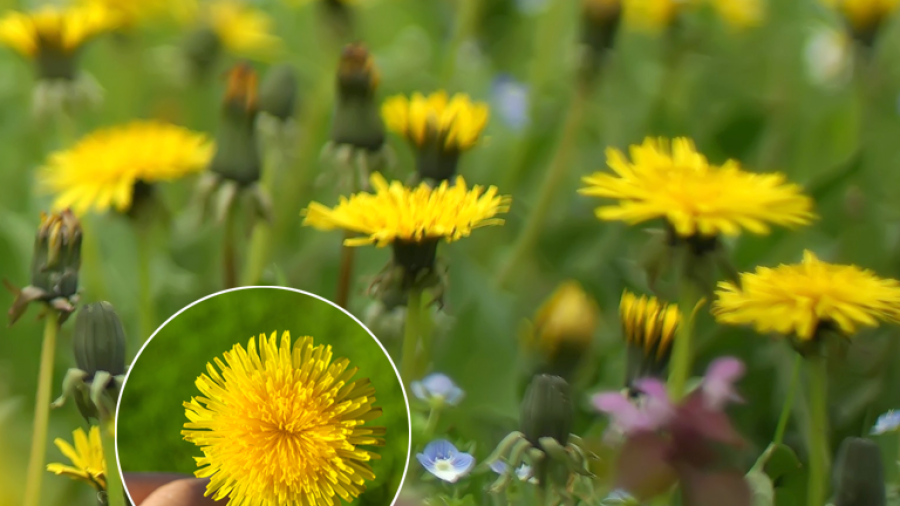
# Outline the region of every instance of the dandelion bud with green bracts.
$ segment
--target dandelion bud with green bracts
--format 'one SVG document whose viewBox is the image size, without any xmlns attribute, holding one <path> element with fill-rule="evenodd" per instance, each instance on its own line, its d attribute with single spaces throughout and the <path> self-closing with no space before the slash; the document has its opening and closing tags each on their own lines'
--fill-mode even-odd
<svg viewBox="0 0 900 506">
<path fill-rule="evenodd" d="M 599 309 L 593 299 L 585 293 L 578 282 L 572 280 L 562 283 L 538 310 L 524 344 L 529 351 L 538 352 L 542 372 L 571 379 L 579 365 L 590 350 L 599 316 Z"/>
<path fill-rule="evenodd" d="M 612 49 L 621 23 L 623 7 L 621 0 L 582 0 L 582 28 L 581 39 L 587 51 L 582 64 L 582 74 L 587 81 L 592 80 L 600 69 L 608 54 Z"/>
<path fill-rule="evenodd" d="M 222 43 L 217 34 L 212 28 L 204 26 L 193 30 L 188 33 L 184 40 L 183 45 L 184 56 L 187 61 L 192 74 L 197 78 L 201 78 L 207 76 L 212 71 L 216 64 L 222 51 Z"/>
<path fill-rule="evenodd" d="M 682 316 L 677 305 L 667 304 L 654 297 L 643 296 L 639 297 L 625 290 L 622 296 L 619 309 L 622 326 L 627 345 L 626 387 L 633 388 L 636 380 L 649 377 L 663 379 L 671 355 L 672 343 Z"/>
<path fill-rule="evenodd" d="M 571 387 L 562 377 L 542 374 L 534 377 L 524 396 L 520 412 L 520 428 L 525 437 L 532 445 L 539 447 L 543 438 L 551 438 L 563 446 L 567 444 L 573 423 L 574 409 L 571 398 Z"/>
<path fill-rule="evenodd" d="M 343 50 L 339 62 L 336 82 L 337 94 L 331 134 L 331 141 L 334 146 L 348 145 L 354 148 L 374 152 L 380 151 L 383 147 L 385 135 L 384 125 L 379 114 L 375 94 L 380 78 L 372 57 L 366 47 L 361 44 L 349 44 Z"/>
<path fill-rule="evenodd" d="M 125 353 L 126 336 L 121 322 L 113 306 L 107 302 L 99 302 L 86 305 L 77 313 L 73 334 L 73 345 L 76 367 L 68 370 L 63 381 L 62 395 L 51 405 L 57 408 L 63 406 L 67 397 L 72 397 L 83 417 L 87 420 L 94 418 L 102 422 L 109 420 L 114 413 L 120 387 L 127 369 Z"/>
<path fill-rule="evenodd" d="M 216 151 L 210 165 L 210 171 L 227 181 L 232 181 L 241 187 L 252 185 L 259 181 L 261 175 L 262 163 L 258 145 L 255 121 L 258 111 L 258 77 L 256 71 L 247 63 L 236 64 L 228 73 L 226 91 L 223 101 L 221 119 L 216 138 Z"/>
<path fill-rule="evenodd" d="M 887 504 L 884 472 L 880 448 L 873 442 L 863 438 L 849 437 L 843 441 L 837 455 L 834 467 L 833 479 L 834 487 L 834 506 L 883 506 Z"/>
<path fill-rule="evenodd" d="M 6 280 L 5 285 L 16 297 L 9 311 L 10 325 L 14 324 L 25 311 L 30 302 L 39 301 L 46 303 L 51 309 L 59 312 L 61 322 L 74 310 L 78 297 L 78 280 L 81 256 L 82 232 L 80 222 L 70 210 L 49 214 L 41 213 L 41 221 L 35 240 L 31 268 L 31 284 L 20 290 Z"/>
<path fill-rule="evenodd" d="M 294 67 L 288 64 L 282 64 L 269 69 L 260 85 L 259 94 L 259 112 L 264 113 L 281 121 L 288 121 L 294 114 L 297 106 L 298 78 Z"/>
</svg>

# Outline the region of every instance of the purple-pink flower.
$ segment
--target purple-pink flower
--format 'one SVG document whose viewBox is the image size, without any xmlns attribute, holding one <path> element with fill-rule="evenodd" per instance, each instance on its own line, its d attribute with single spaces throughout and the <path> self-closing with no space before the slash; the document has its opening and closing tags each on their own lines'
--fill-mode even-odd
<svg viewBox="0 0 900 506">
<path fill-rule="evenodd" d="M 742 402 L 734 386 L 745 372 L 744 364 L 737 358 L 725 357 L 711 362 L 700 385 L 680 402 L 673 402 L 660 379 L 650 378 L 637 380 L 633 385 L 640 394 L 636 400 L 620 392 L 599 393 L 593 400 L 595 407 L 612 418 L 612 428 L 625 436 L 618 461 L 616 487 L 624 489 L 643 500 L 668 491 L 676 481 L 680 481 L 684 505 L 689 506 L 724 504 L 735 506 L 749 506 L 751 495 L 740 471 L 727 468 L 722 461 L 720 446 L 740 447 L 744 442 L 723 410 L 731 402 Z"/>
</svg>

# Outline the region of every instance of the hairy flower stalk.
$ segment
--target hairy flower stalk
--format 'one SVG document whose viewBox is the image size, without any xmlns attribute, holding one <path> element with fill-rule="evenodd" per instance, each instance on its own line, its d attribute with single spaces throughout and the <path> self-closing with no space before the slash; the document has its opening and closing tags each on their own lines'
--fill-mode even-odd
<svg viewBox="0 0 900 506">
<path fill-rule="evenodd" d="M 873 272 L 851 265 L 832 264 L 819 260 L 811 251 L 806 251 L 800 264 L 782 265 L 775 268 L 759 267 L 752 273 L 742 273 L 738 282 L 720 282 L 713 311 L 720 323 L 734 325 L 751 325 L 760 333 L 776 333 L 789 339 L 794 347 L 805 359 L 809 414 L 806 434 L 810 460 L 809 466 L 808 505 L 822 505 L 828 496 L 828 472 L 830 464 L 827 374 L 827 341 L 836 336 L 849 340 L 862 326 L 875 327 L 881 322 L 900 323 L 900 281 L 878 278 Z"/>
<path fill-rule="evenodd" d="M 350 503 L 365 490 L 365 482 L 376 479 L 368 461 L 381 457 L 362 446 L 384 446 L 385 427 L 363 426 L 381 415 L 381 408 L 373 407 L 375 391 L 368 379 L 351 380 L 359 369 L 350 367 L 347 358 L 334 359 L 331 346 L 314 345 L 312 337 L 301 337 L 292 345 L 289 333 L 284 331 L 280 339 L 274 331 L 270 336 L 260 335 L 258 340 L 251 338 L 246 348 L 236 345 L 197 379 L 196 384 L 202 395 L 184 403 L 188 419 L 182 432 L 184 438 L 200 447 L 204 456 L 196 458 L 199 468 L 195 473 L 198 477 L 211 478 L 206 493 L 216 501 L 229 497 L 228 504 L 250 504 L 264 506 L 327 504 L 337 506 L 343 501 Z"/>
</svg>

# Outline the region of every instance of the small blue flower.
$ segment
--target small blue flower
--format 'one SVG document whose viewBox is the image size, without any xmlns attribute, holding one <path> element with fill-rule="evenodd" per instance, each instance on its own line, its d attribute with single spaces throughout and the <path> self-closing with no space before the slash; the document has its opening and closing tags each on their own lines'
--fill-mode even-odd
<svg viewBox="0 0 900 506">
<path fill-rule="evenodd" d="M 603 506 L 630 506 L 639 504 L 637 500 L 625 490 L 619 489 L 615 489 L 605 498 L 599 503 Z"/>
<path fill-rule="evenodd" d="M 474 466 L 475 460 L 473 456 L 467 453 L 459 452 L 453 444 L 446 440 L 441 439 L 430 442 L 425 448 L 423 453 L 417 453 L 417 458 L 424 468 L 439 479 L 452 483 L 468 474 Z"/>
<path fill-rule="evenodd" d="M 531 474 L 531 467 L 526 464 L 522 464 L 516 471 L 516 475 L 520 481 L 528 481 L 532 483 L 537 483 L 537 480 Z M 498 474 L 502 475 L 507 471 L 508 467 L 507 463 L 503 461 L 496 461 L 488 465 L 490 469 Z"/>
<path fill-rule="evenodd" d="M 871 430 L 871 435 L 877 435 L 895 431 L 900 427 L 900 411 L 890 410 L 879 417 Z"/>
<path fill-rule="evenodd" d="M 436 407 L 447 405 L 455 406 L 459 404 L 465 395 L 464 391 L 457 386 L 449 377 L 441 373 L 432 373 L 420 381 L 412 381 L 411 386 L 413 394 L 418 398 Z"/>
<path fill-rule="evenodd" d="M 495 79 L 492 85 L 492 96 L 493 108 L 507 125 L 516 130 L 520 130 L 530 123 L 529 110 L 529 91 L 527 86 L 506 75 L 501 75 Z"/>
</svg>

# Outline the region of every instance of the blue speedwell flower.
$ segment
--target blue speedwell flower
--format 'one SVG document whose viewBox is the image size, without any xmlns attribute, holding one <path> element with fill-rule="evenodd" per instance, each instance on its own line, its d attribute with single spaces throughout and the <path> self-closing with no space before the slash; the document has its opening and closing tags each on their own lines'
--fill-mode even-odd
<svg viewBox="0 0 900 506">
<path fill-rule="evenodd" d="M 497 77 L 492 84 L 492 95 L 493 109 L 498 112 L 501 119 L 514 130 L 519 130 L 530 124 L 529 109 L 529 87 L 509 76 L 504 74 Z"/>
<path fill-rule="evenodd" d="M 527 480 L 532 483 L 537 483 L 537 479 L 532 476 L 531 467 L 526 464 L 523 464 L 514 472 L 520 481 L 525 481 Z M 489 464 L 490 469 L 498 474 L 502 475 L 508 470 L 508 463 L 499 460 Z"/>
<path fill-rule="evenodd" d="M 465 476 L 471 471 L 475 463 L 474 457 L 470 454 L 458 451 L 454 445 L 446 440 L 441 439 L 433 441 L 427 445 L 423 452 L 417 454 L 417 458 L 424 468 L 439 479 L 452 483 Z"/>
<path fill-rule="evenodd" d="M 871 435 L 877 435 L 889 432 L 897 431 L 900 426 L 900 411 L 890 410 L 879 417 L 871 430 Z"/>
<path fill-rule="evenodd" d="M 432 373 L 420 381 L 412 381 L 411 386 L 413 394 L 419 399 L 428 403 L 433 407 L 440 407 L 444 405 L 456 406 L 460 403 L 465 394 L 449 377 L 441 373 Z"/>
</svg>

